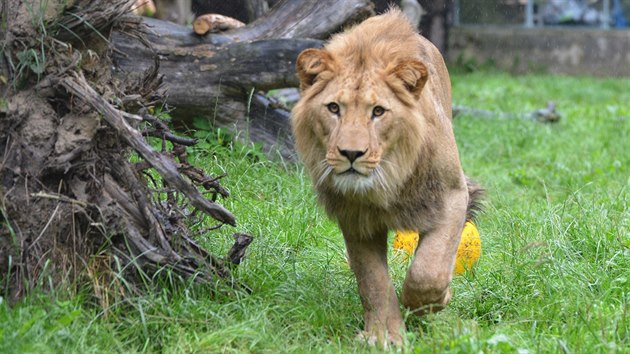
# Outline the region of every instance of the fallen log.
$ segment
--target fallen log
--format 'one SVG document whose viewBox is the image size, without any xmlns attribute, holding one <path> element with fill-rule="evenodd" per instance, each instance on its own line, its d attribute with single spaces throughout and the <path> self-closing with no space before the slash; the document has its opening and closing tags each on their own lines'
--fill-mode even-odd
<svg viewBox="0 0 630 354">
<path fill-rule="evenodd" d="M 145 29 L 138 30 L 138 18 L 128 17 L 128 25 L 113 33 L 112 41 L 115 76 L 123 77 L 143 72 L 154 64 L 155 58 L 159 58 L 160 68 L 167 94 L 166 103 L 176 108 L 170 114 L 180 123 L 189 124 L 194 117 L 205 116 L 216 127 L 223 127 L 235 132 L 248 132 L 240 137 L 248 136 L 252 141 L 261 142 L 267 152 L 278 149 L 283 157 L 289 158 L 293 155 L 286 110 L 277 108 L 272 100 L 264 96 L 264 91 L 288 87 L 296 87 L 298 83 L 294 67 L 296 57 L 303 49 L 322 46 L 321 40 L 345 26 L 373 14 L 370 0 L 285 0 L 279 3 L 264 16 L 244 27 L 221 33 L 211 33 L 205 36 L 197 36 L 191 29 L 164 21 L 146 18 L 142 19 Z"/>
</svg>

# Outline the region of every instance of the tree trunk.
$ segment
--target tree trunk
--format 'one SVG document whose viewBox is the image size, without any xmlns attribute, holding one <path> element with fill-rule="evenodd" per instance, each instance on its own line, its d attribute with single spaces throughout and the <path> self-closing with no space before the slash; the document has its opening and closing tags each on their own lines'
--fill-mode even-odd
<svg viewBox="0 0 630 354">
<path fill-rule="evenodd" d="M 115 72 L 119 78 L 143 71 L 154 63 L 156 56 L 160 61 L 160 73 L 164 75 L 164 83 L 168 92 L 167 103 L 175 108 L 171 115 L 180 122 L 189 123 L 192 118 L 202 115 L 206 117 L 216 126 L 247 133 L 238 135 L 262 143 L 266 151 L 278 151 L 286 158 L 291 158 L 293 154 L 288 123 L 288 111 L 266 97 L 264 91 L 288 87 L 296 87 L 298 83 L 294 68 L 297 55 L 306 48 L 322 46 L 322 42 L 315 39 L 324 39 L 347 24 L 361 20 L 372 13 L 372 4 L 367 0 L 285 0 L 274 7 L 268 14 L 245 27 L 220 34 L 210 34 L 204 37 L 195 36 L 190 29 L 156 19 L 143 19 L 149 30 L 141 36 L 134 32 L 116 31 L 113 36 Z M 126 21 L 136 21 L 130 18 Z"/>
</svg>

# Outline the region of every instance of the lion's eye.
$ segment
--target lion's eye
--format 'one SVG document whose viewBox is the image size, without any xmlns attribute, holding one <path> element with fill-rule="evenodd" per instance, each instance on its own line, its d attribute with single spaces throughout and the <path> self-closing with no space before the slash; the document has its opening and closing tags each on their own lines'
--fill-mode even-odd
<svg viewBox="0 0 630 354">
<path fill-rule="evenodd" d="M 339 114 L 340 110 L 340 108 L 338 104 L 334 102 L 332 102 L 328 104 L 327 107 L 330 112 L 334 114 Z"/>
<path fill-rule="evenodd" d="M 380 106 L 377 106 L 373 108 L 373 113 L 372 111 L 373 117 L 378 117 L 382 116 L 385 112 L 385 108 L 384 108 Z"/>
</svg>

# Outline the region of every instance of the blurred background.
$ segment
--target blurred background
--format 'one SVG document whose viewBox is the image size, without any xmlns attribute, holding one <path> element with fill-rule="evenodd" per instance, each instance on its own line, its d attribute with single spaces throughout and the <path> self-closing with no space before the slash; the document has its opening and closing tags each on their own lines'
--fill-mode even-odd
<svg viewBox="0 0 630 354">
<path fill-rule="evenodd" d="M 606 76 L 630 76 L 630 30 L 628 26 L 630 11 L 630 0 L 478 0 L 474 1 L 456 0 L 374 0 L 374 11 L 381 14 L 392 4 L 400 6 L 418 26 L 419 31 L 439 48 L 450 63 L 472 69 L 480 67 L 495 67 L 515 73 L 542 72 L 562 74 Z M 248 24 L 263 15 L 281 0 L 154 0 L 157 10 L 153 16 L 182 24 L 189 24 L 197 16 L 209 13 L 223 14 Z M 137 0 L 142 3 L 148 0 Z"/>
</svg>

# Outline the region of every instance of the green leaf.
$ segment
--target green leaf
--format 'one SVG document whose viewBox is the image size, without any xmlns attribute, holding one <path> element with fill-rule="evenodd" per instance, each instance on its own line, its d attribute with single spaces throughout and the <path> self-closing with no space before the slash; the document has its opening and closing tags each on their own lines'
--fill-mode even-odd
<svg viewBox="0 0 630 354">
<path fill-rule="evenodd" d="M 206 118 L 202 117 L 197 117 L 193 119 L 193 126 L 194 128 L 204 130 L 209 131 L 211 130 L 211 126 L 209 122 Z"/>
<path fill-rule="evenodd" d="M 80 316 L 81 312 L 82 312 L 81 309 L 75 309 L 75 310 L 71 312 L 66 314 L 57 320 L 58 324 L 59 324 L 63 326 L 67 326 L 73 322 L 76 318 Z"/>
</svg>

